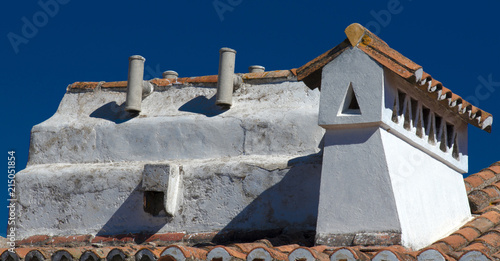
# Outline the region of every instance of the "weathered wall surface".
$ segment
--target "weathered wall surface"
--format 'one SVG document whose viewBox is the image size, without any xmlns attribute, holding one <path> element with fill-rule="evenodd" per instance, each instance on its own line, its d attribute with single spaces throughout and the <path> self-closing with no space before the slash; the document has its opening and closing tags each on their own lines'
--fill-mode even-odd
<svg viewBox="0 0 500 261">
<path fill-rule="evenodd" d="M 301 155 L 319 152 L 319 144 L 324 132 L 317 124 L 317 118 L 319 99 L 319 90 L 311 91 L 301 82 L 286 82 L 278 84 L 252 85 L 243 86 L 235 92 L 232 108 L 225 112 L 215 106 L 215 89 L 203 87 L 173 87 L 163 91 L 157 91 L 144 99 L 140 116 L 132 118 L 123 109 L 125 92 L 103 91 L 66 94 L 56 114 L 48 120 L 34 127 L 32 132 L 29 164 L 66 163 L 84 163 L 205 158 L 212 158 L 245 155 Z"/>
<path fill-rule="evenodd" d="M 153 216 L 143 210 L 143 196 L 144 192 L 141 188 L 143 165 L 126 163 L 94 164 L 56 164 L 31 166 L 17 175 L 18 191 L 27 192 L 18 194 L 21 216 L 18 229 L 20 238 L 41 234 L 58 235 L 93 234 L 108 235 L 128 233 L 205 232 L 224 230 L 262 230 L 279 228 L 293 230 L 314 230 L 316 222 L 321 164 L 321 157 L 316 155 L 290 163 L 287 158 L 254 156 L 220 160 L 205 160 L 175 161 L 182 169 L 183 186 L 180 209 L 173 218 L 165 215 Z"/>
<path fill-rule="evenodd" d="M 324 131 L 317 123 L 319 92 L 310 90 L 301 82 L 285 82 L 276 84 L 244 85 L 234 93 L 233 108 L 223 112 L 214 105 L 215 89 L 206 87 L 172 87 L 157 91 L 143 100 L 141 115 L 132 119 L 123 109 L 125 95 L 123 91 L 97 90 L 93 92 L 66 93 L 55 116 L 33 128 L 28 167 L 16 176 L 18 198 L 20 206 L 18 233 L 19 238 L 42 234 L 57 235 L 92 234 L 103 235 L 127 233 L 204 232 L 224 230 L 286 229 L 293 230 L 314 230 L 317 216 L 321 162 L 320 150 Z M 173 218 L 163 214 L 155 216 L 144 211 L 142 178 L 145 164 L 174 164 L 181 168 L 182 187 L 180 191 L 180 206 Z"/>
</svg>

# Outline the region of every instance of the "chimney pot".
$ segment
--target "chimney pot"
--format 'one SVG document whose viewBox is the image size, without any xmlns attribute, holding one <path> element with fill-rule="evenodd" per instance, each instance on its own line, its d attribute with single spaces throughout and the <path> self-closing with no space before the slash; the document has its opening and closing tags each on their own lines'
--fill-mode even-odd
<svg viewBox="0 0 500 261">
<path fill-rule="evenodd" d="M 249 66 L 249 68 L 248 68 L 250 73 L 266 72 L 265 71 L 265 67 L 258 65 L 251 65 L 253 66 Z"/>
<path fill-rule="evenodd" d="M 163 72 L 163 74 L 162 75 L 164 79 L 175 79 L 177 78 L 179 74 L 175 71 L 171 70 L 170 70 Z"/>
<path fill-rule="evenodd" d="M 230 48 L 225 47 L 220 49 L 219 72 L 217 85 L 216 104 L 222 107 L 230 107 L 232 104 L 232 94 L 234 89 L 235 79 L 234 71 L 235 67 L 235 59 L 236 51 Z"/>
<path fill-rule="evenodd" d="M 134 55 L 129 57 L 129 66 L 127 86 L 127 90 L 126 103 L 125 110 L 132 113 L 137 113 L 141 112 L 141 107 L 142 99 L 148 95 L 153 91 L 153 87 L 151 83 L 143 80 L 144 74 L 144 63 L 146 59 L 139 55 Z"/>
</svg>

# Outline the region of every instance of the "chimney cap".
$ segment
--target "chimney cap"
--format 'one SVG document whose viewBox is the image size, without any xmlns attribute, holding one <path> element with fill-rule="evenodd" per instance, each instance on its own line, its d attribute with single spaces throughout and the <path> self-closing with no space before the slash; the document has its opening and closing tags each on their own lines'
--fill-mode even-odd
<svg viewBox="0 0 500 261">
<path fill-rule="evenodd" d="M 264 66 L 256 65 L 251 65 L 253 66 L 249 66 L 249 68 L 248 68 L 250 73 L 259 72 L 263 72 L 265 71 L 265 67 Z"/>
<path fill-rule="evenodd" d="M 220 53 L 225 52 L 232 52 L 236 54 L 236 50 L 235 50 L 231 48 L 225 47 L 224 47 L 220 49 Z"/>
<path fill-rule="evenodd" d="M 168 70 L 162 73 L 163 78 L 168 79 L 170 79 L 177 78 L 179 74 L 175 71 L 171 70 Z"/>
<path fill-rule="evenodd" d="M 144 61 L 146 60 L 143 56 L 139 55 L 133 55 L 129 57 L 129 61 L 134 60 L 140 60 Z"/>
</svg>

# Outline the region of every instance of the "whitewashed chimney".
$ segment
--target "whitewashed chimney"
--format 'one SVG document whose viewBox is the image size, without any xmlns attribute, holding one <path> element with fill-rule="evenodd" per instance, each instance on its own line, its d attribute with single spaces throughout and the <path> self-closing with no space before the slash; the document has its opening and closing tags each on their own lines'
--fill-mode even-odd
<svg viewBox="0 0 500 261">
<path fill-rule="evenodd" d="M 326 129 L 322 170 L 316 237 L 316 244 L 339 245 L 369 245 L 400 244 L 417 250 L 445 236 L 465 223 L 471 216 L 462 174 L 468 172 L 467 133 L 467 122 L 475 122 L 478 127 L 489 130 L 492 119 L 485 111 L 482 118 L 470 112 L 474 109 L 425 73 L 419 66 L 387 46 L 383 41 L 358 24 L 354 24 L 345 29 L 348 39 L 338 46 L 299 69 L 299 79 L 302 73 L 309 77 L 303 80 L 311 87 L 316 76 L 316 85 L 321 88 L 319 125 Z M 320 70 L 320 77 L 314 72 Z"/>
</svg>

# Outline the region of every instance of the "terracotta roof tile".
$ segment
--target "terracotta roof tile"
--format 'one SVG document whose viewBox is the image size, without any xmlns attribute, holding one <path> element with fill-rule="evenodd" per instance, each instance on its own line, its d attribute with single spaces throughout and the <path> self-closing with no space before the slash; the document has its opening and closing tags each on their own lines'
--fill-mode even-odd
<svg viewBox="0 0 500 261">
<path fill-rule="evenodd" d="M 498 252 L 497 252 L 491 256 L 496 260 L 500 260 L 500 251 Z"/>
<path fill-rule="evenodd" d="M 492 171 L 496 174 L 500 174 L 500 165 L 495 165 L 500 163 L 498 162 L 497 162 L 493 164 L 489 167 L 487 169 Z"/>
<path fill-rule="evenodd" d="M 96 88 L 98 86 L 99 82 L 76 82 L 68 86 L 68 90 L 71 89 L 87 89 L 92 90 Z"/>
<path fill-rule="evenodd" d="M 51 260 L 50 259 L 51 256 L 43 251 L 32 249 L 27 253 L 25 257 L 23 257 L 20 255 L 24 260 L 36 260 L 36 259 L 40 261 L 47 259 Z M 16 250 L 19 254 L 20 249 Z M 97 260 L 96 258 L 95 260 Z"/>
<path fill-rule="evenodd" d="M 474 190 L 482 188 L 481 186 L 484 186 L 488 184 L 485 184 L 483 179 L 479 176 L 475 176 L 471 175 L 465 179 L 466 184 L 467 183 L 471 186 L 472 190 Z"/>
<path fill-rule="evenodd" d="M 498 239 L 500 233 L 489 233 L 477 239 L 471 244 L 457 252 L 449 250 L 447 254 L 436 246 L 443 243 L 438 243 L 428 248 L 417 251 L 410 250 L 398 245 L 386 247 L 332 247 L 326 246 L 302 247 L 295 245 L 290 253 L 281 251 L 285 249 L 291 250 L 290 245 L 286 248 L 280 247 L 268 247 L 259 242 L 249 243 L 238 243 L 239 247 L 234 246 L 193 247 L 177 244 L 160 248 L 130 244 L 119 247 L 83 247 L 61 248 L 48 247 L 28 248 L 17 248 L 15 253 L 11 253 L 6 249 L 0 252 L 6 261 L 7 255 L 16 260 L 36 257 L 40 260 L 64 260 L 64 258 L 76 260 L 149 260 L 172 261 L 219 260 L 247 260 L 251 261 L 262 260 L 283 260 L 326 261 L 355 260 L 383 260 L 393 258 L 397 260 L 417 260 L 417 257 L 433 260 L 440 260 L 431 258 L 442 257 L 446 260 L 454 260 L 471 251 L 480 251 L 486 257 L 497 252 L 500 243 Z M 242 252 L 241 249 L 251 249 L 253 245 L 258 246 L 247 252 Z"/>
<path fill-rule="evenodd" d="M 300 246 L 297 244 L 289 244 L 291 245 L 286 245 L 274 247 L 274 249 L 275 249 L 281 252 L 286 253 L 287 253 L 287 254 L 291 252 Z"/>
<path fill-rule="evenodd" d="M 12 252 L 7 249 L 0 249 L 0 251 L 2 251 L 0 256 L 1 258 L 1 260 L 9 260 L 9 258 L 14 261 L 19 261 L 20 259 L 18 255 L 14 252 Z"/>
<path fill-rule="evenodd" d="M 492 171 L 488 169 L 485 169 L 473 175 L 476 175 L 483 179 L 485 181 L 495 180 L 496 178 L 495 173 Z"/>
<path fill-rule="evenodd" d="M 297 248 L 288 255 L 288 259 L 291 260 L 297 260 L 316 261 L 329 261 L 329 259 L 328 255 L 319 252 L 313 249 L 305 247 L 300 247 L 298 248 Z"/>
<path fill-rule="evenodd" d="M 332 49 L 309 62 L 297 69 L 297 80 L 302 80 L 312 89 L 320 87 L 321 83 L 321 71 L 324 66 L 339 55 L 344 51 L 352 47 L 356 47 L 364 52 L 377 62 L 406 80 L 415 86 L 425 94 L 451 112 L 457 114 L 461 119 L 470 124 L 491 133 L 492 115 L 478 108 L 463 100 L 460 96 L 456 95 L 429 74 L 424 72 L 421 66 L 415 63 L 387 45 L 384 41 L 359 24 L 352 24 L 345 29 L 347 39 Z M 456 106 L 458 103 L 451 102 L 460 100 L 461 106 Z"/>
<path fill-rule="evenodd" d="M 146 242 L 162 241 L 163 242 L 176 242 L 181 241 L 186 234 L 187 233 L 169 233 L 167 234 L 157 234 L 153 235 L 146 240 Z"/>
<path fill-rule="evenodd" d="M 495 200 L 490 203 L 490 206 L 487 207 L 482 210 L 481 209 L 481 213 L 485 213 L 490 211 L 494 211 L 500 213 L 500 200 Z"/>
<path fill-rule="evenodd" d="M 57 261 L 68 260 L 77 259 L 81 256 L 79 255 L 73 256 L 75 250 L 73 249 L 67 249 L 69 250 L 63 249 L 59 249 L 61 250 L 57 250 L 53 255 L 52 253 L 52 260 Z M 73 253 L 73 254 L 69 252 L 70 251 L 74 252 Z"/>
<path fill-rule="evenodd" d="M 252 83 L 284 81 L 296 80 L 297 71 L 295 68 L 290 70 L 281 70 L 251 73 L 239 74 L 241 77 L 244 83 Z M 170 79 L 157 79 L 150 80 L 151 83 L 159 87 L 165 87 L 177 85 L 204 84 L 213 84 L 218 82 L 218 75 L 210 75 L 208 76 L 189 77 Z M 127 88 L 127 81 L 117 81 L 115 82 L 76 82 L 68 86 L 68 91 L 74 91 L 95 90 L 99 87 L 104 89 L 123 88 Z"/>
<path fill-rule="evenodd" d="M 90 250 L 88 250 L 83 253 L 82 254 L 80 258 L 82 260 L 98 260 L 103 259 L 106 257 L 101 257 L 96 254 L 96 251 Z"/>
<path fill-rule="evenodd" d="M 453 234 L 439 241 L 439 242 L 443 242 L 447 244 L 454 250 L 460 249 L 468 243 L 467 239 L 463 236 L 459 234 Z"/>
<path fill-rule="evenodd" d="M 432 245 L 428 247 L 434 249 L 438 250 L 443 253 L 448 254 L 453 251 L 452 247 L 449 245 L 445 243 L 441 240 L 437 242 L 432 244 Z"/>
<path fill-rule="evenodd" d="M 372 259 L 373 260 L 415 260 L 415 258 L 413 256 L 406 254 L 395 252 L 394 252 L 390 250 L 381 250 L 380 252 L 376 253 Z"/>
<path fill-rule="evenodd" d="M 297 69 L 297 81 L 303 81 L 308 86 L 313 89 L 316 88 L 320 88 L 321 84 L 321 68 L 323 67 L 338 56 L 344 51 L 351 46 L 347 38 L 341 43 L 335 47 L 307 63 L 301 67 Z"/>
<path fill-rule="evenodd" d="M 343 247 L 336 250 L 330 255 L 330 259 L 333 261 L 350 260 L 371 260 L 370 256 L 356 249 L 352 248 Z"/>
<path fill-rule="evenodd" d="M 485 211 L 486 207 L 490 206 L 493 201 L 500 199 L 500 194 L 499 189 L 495 186 L 489 186 L 485 188 L 480 190 L 473 191 L 468 195 L 469 199 L 471 210 L 474 213 L 480 214 Z"/>
<path fill-rule="evenodd" d="M 92 236 L 88 235 L 80 235 L 78 236 L 56 237 L 52 238 L 46 242 L 48 243 L 46 244 L 63 245 L 74 245 L 74 243 L 85 242 L 89 242 Z"/>
<path fill-rule="evenodd" d="M 224 246 L 216 246 L 216 247 L 209 251 L 207 255 L 207 260 L 214 261 L 214 259 L 222 259 L 223 261 L 228 260 L 246 260 L 246 254 L 239 252 L 236 248 Z"/>
<path fill-rule="evenodd" d="M 452 258 L 443 253 L 438 250 L 434 249 L 428 249 L 421 251 L 417 256 L 417 260 L 444 260 L 442 259 L 449 261 L 454 260 L 456 260 Z"/>
<path fill-rule="evenodd" d="M 267 248 L 267 245 L 261 242 L 257 242 L 255 243 L 238 243 L 233 245 L 238 248 L 239 248 L 240 251 L 247 254 L 256 248 Z"/>
<path fill-rule="evenodd" d="M 487 194 L 489 198 L 495 200 L 499 198 L 500 197 L 500 193 L 499 192 L 495 186 L 489 186 L 482 190 L 483 191 Z"/>
<path fill-rule="evenodd" d="M 491 251 L 490 250 L 486 245 L 482 243 L 477 242 L 472 244 L 462 249 L 465 251 L 479 251 L 483 253 L 487 253 Z"/>
<path fill-rule="evenodd" d="M 45 242 L 49 240 L 50 237 L 46 235 L 36 235 L 16 242 L 17 245 L 27 245 L 40 244 Z"/>
<path fill-rule="evenodd" d="M 464 253 L 459 257 L 459 261 L 467 261 L 484 260 L 492 260 L 490 256 L 484 254 L 483 252 L 479 251 L 469 251 Z"/>
<path fill-rule="evenodd" d="M 469 227 L 465 227 L 465 228 L 460 229 L 454 233 L 453 234 L 461 235 L 463 237 L 467 240 L 467 243 L 469 243 L 480 236 L 481 234 L 479 231 L 473 228 Z"/>
<path fill-rule="evenodd" d="M 496 225 L 500 224 L 500 213 L 494 211 L 490 211 L 486 213 L 480 216 L 486 218 L 489 220 L 494 224 Z"/>
<path fill-rule="evenodd" d="M 127 86 L 127 81 L 118 81 L 116 82 L 106 82 L 101 85 L 101 88 L 126 88 Z"/>
<path fill-rule="evenodd" d="M 496 232 L 490 232 L 490 233 L 483 235 L 475 241 L 485 243 L 492 249 L 496 252 L 496 251 L 500 250 L 500 233 Z"/>
<path fill-rule="evenodd" d="M 205 260 L 207 256 L 207 251 L 203 249 L 185 246 L 179 245 L 172 245 L 167 247 L 161 252 L 160 256 L 170 256 L 174 258 L 176 260 Z"/>
<path fill-rule="evenodd" d="M 485 218 L 481 216 L 478 217 L 464 225 L 464 227 L 470 227 L 476 229 L 482 233 L 484 233 L 493 227 L 495 225 L 491 221 L 486 218 Z"/>
<path fill-rule="evenodd" d="M 465 183 L 470 185 L 472 191 L 481 189 L 487 186 L 492 184 L 500 179 L 500 175 L 495 175 L 498 174 L 494 172 L 491 168 L 495 168 L 498 167 L 493 165 L 488 168 L 484 169 L 481 171 L 477 173 L 470 175 L 466 178 L 464 179 Z"/>
<path fill-rule="evenodd" d="M 288 255 L 287 254 L 274 249 L 269 248 L 265 247 L 257 247 L 248 253 L 247 260 L 257 260 L 255 259 L 264 260 L 287 260 Z"/>
</svg>

